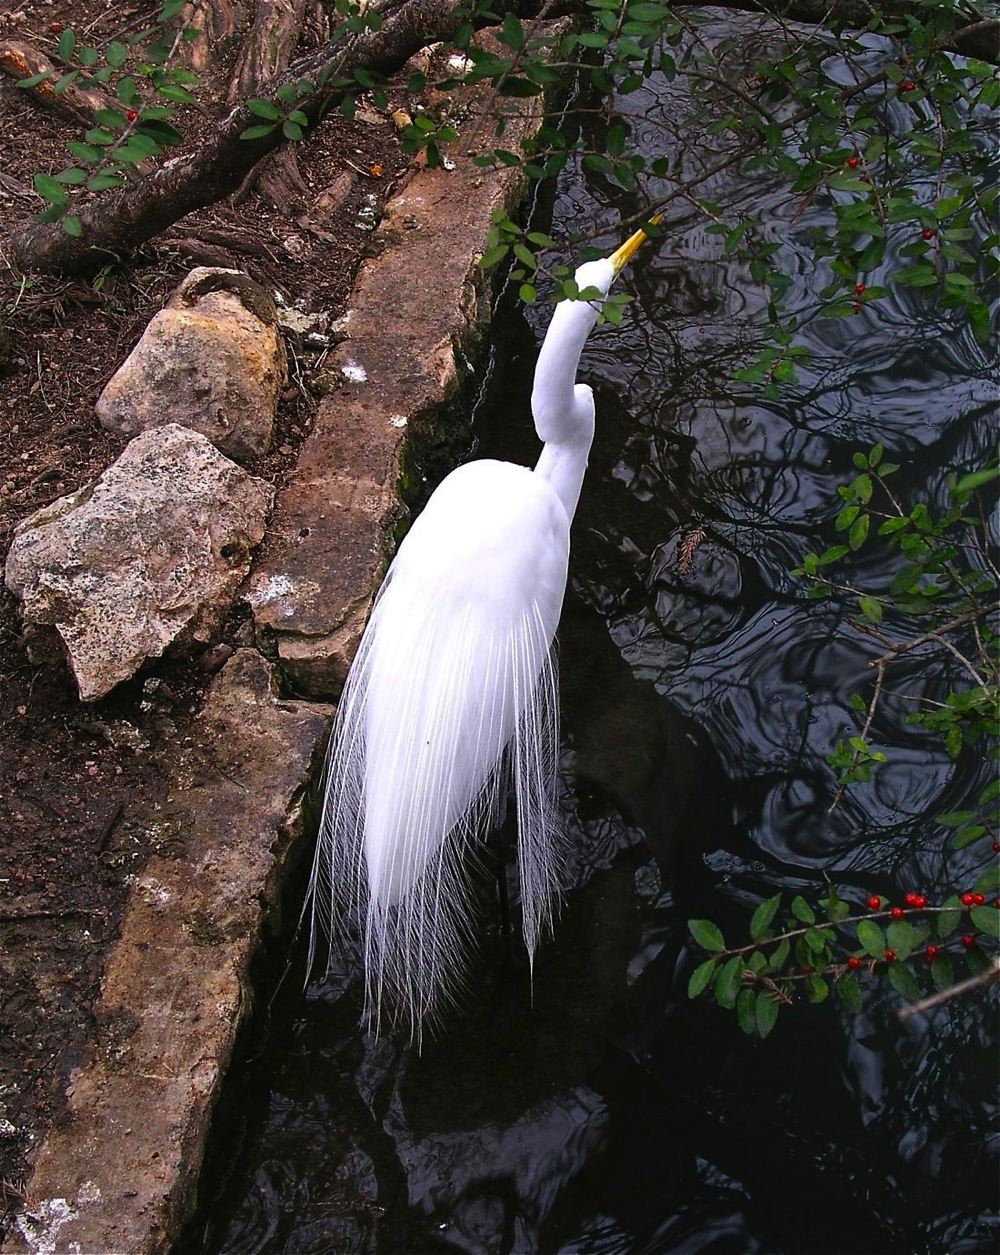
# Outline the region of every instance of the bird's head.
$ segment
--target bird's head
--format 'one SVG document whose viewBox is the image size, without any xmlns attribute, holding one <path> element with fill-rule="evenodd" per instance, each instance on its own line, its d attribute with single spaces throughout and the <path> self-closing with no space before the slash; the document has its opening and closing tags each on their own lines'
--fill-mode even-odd
<svg viewBox="0 0 1000 1255">
<path fill-rule="evenodd" d="M 582 292 L 589 288 L 597 288 L 603 297 L 607 297 L 612 283 L 617 273 L 610 258 L 603 258 L 581 264 L 575 271 L 574 278 L 578 288 Z"/>
</svg>

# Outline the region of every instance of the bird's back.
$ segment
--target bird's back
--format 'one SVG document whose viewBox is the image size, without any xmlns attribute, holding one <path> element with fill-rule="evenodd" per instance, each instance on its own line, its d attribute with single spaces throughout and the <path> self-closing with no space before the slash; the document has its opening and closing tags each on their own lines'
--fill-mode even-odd
<svg viewBox="0 0 1000 1255">
<path fill-rule="evenodd" d="M 377 1007 L 385 994 L 421 992 L 409 1011 L 418 1020 L 457 965 L 466 923 L 462 850 L 491 825 L 502 802 L 504 746 L 511 745 L 510 771 L 518 801 L 525 925 L 532 942 L 546 919 L 554 891 L 552 767 L 556 734 L 555 677 L 548 659 L 565 589 L 569 544 L 567 515 L 551 486 L 526 468 L 484 459 L 459 468 L 440 485 L 402 543 L 377 600 L 339 710 L 321 842 L 331 859 L 353 847 L 353 877 L 366 874 L 354 897 L 370 980 L 369 1001 Z M 338 894 L 336 868 L 330 863 L 331 894 Z"/>
</svg>

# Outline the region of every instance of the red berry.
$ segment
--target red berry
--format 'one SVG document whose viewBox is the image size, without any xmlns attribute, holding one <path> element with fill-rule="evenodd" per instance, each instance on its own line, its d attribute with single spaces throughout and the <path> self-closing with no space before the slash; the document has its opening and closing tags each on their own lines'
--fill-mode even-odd
<svg viewBox="0 0 1000 1255">
<path fill-rule="evenodd" d="M 921 236 L 923 240 L 928 241 L 933 240 L 935 233 L 931 228 L 924 228 L 921 232 Z"/>
<path fill-rule="evenodd" d="M 135 109 L 130 108 L 127 109 L 125 114 L 127 122 L 132 123 L 136 121 L 138 114 Z"/>
<path fill-rule="evenodd" d="M 890 911 L 890 917 L 894 920 L 898 920 L 903 918 L 905 913 L 901 907 L 893 907 Z"/>
<path fill-rule="evenodd" d="M 917 902 L 916 899 L 921 895 L 911 891 L 906 893 L 904 896 L 904 901 L 909 906 L 916 906 Z"/>
<path fill-rule="evenodd" d="M 915 83 L 911 80 L 907 79 L 900 83 L 899 88 L 900 93 L 905 93 L 915 91 Z"/>
<path fill-rule="evenodd" d="M 976 944 L 976 936 L 969 934 L 961 936 L 961 943 L 964 948 L 969 949 L 973 948 Z"/>
<path fill-rule="evenodd" d="M 859 970 L 862 966 L 862 960 L 854 955 L 847 959 L 847 967 L 852 970 Z"/>
<path fill-rule="evenodd" d="M 937 956 L 939 952 L 939 948 L 934 945 L 928 945 L 925 949 L 924 955 L 927 962 L 932 962 Z"/>
<path fill-rule="evenodd" d="M 981 893 L 972 893 L 973 904 L 978 906 L 985 904 L 985 896 Z"/>
<path fill-rule="evenodd" d="M 992 841 L 991 848 L 994 853 L 1000 852 L 1000 841 Z"/>
<path fill-rule="evenodd" d="M 887 962 L 895 961 L 896 957 L 895 952 L 891 949 L 886 949 L 884 952 L 884 957 Z"/>
<path fill-rule="evenodd" d="M 48 29 L 50 33 L 57 34 L 61 34 L 64 29 L 63 23 L 56 21 L 49 23 Z"/>
<path fill-rule="evenodd" d="M 867 900 L 866 905 L 871 910 L 878 910 L 882 904 L 882 899 L 876 895 L 872 895 Z"/>
<path fill-rule="evenodd" d="M 852 156 L 847 159 L 846 164 L 849 168 L 854 169 L 858 167 L 859 160 L 856 156 Z"/>
<path fill-rule="evenodd" d="M 969 907 L 975 905 L 975 895 L 971 892 L 966 892 L 961 895 L 960 899 L 962 906 Z"/>
<path fill-rule="evenodd" d="M 864 283 L 860 282 L 855 285 L 855 293 L 860 296 L 865 290 L 866 286 Z"/>
</svg>

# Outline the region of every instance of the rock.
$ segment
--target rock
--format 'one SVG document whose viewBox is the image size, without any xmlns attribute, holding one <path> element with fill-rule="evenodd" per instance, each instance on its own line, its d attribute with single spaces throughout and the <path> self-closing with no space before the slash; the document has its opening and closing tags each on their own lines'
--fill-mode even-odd
<svg viewBox="0 0 1000 1255">
<path fill-rule="evenodd" d="M 18 524 L 6 563 L 6 586 L 23 601 L 22 614 L 32 659 L 44 660 L 55 629 L 65 648 L 83 700 L 95 700 L 135 673 L 147 658 L 157 658 L 173 642 L 206 642 L 230 605 L 249 568 L 251 550 L 262 540 L 274 489 L 224 458 L 203 436 L 173 423 L 138 436 L 96 483 L 46 506 Z"/>
<path fill-rule="evenodd" d="M 278 394 L 287 380 L 287 365 L 273 301 L 265 290 L 240 271 L 204 267 L 193 270 L 147 327 L 137 346 L 105 387 L 95 409 L 103 426 L 132 435 L 171 422 L 199 431 L 230 457 L 241 459 L 268 451 L 271 440 Z"/>
</svg>

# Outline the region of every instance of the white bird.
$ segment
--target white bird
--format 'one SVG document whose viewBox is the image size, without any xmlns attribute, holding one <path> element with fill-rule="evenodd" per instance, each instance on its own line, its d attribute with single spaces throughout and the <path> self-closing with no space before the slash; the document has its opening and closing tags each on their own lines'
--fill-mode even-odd
<svg viewBox="0 0 1000 1255">
<path fill-rule="evenodd" d="M 536 431 L 544 446 L 535 469 L 495 460 L 473 461 L 454 470 L 440 484 L 402 542 L 381 587 L 341 697 L 326 763 L 324 804 L 309 890 L 312 918 L 309 969 L 323 933 L 332 951 L 363 966 L 366 1022 L 378 1032 L 383 1014 L 405 1017 L 415 1037 L 454 992 L 472 933 L 469 852 L 501 820 L 511 786 L 516 799 L 523 934 L 530 959 L 551 919 L 559 891 L 560 859 L 555 780 L 558 743 L 558 689 L 552 647 L 566 587 L 570 533 L 594 433 L 595 406 L 591 388 L 574 383 L 580 356 L 601 308 L 597 297 L 558 303 L 537 360 L 531 404 Z M 579 289 L 606 297 L 612 282 L 645 237 L 640 229 L 610 257 L 581 265 L 574 276 Z"/>
</svg>

